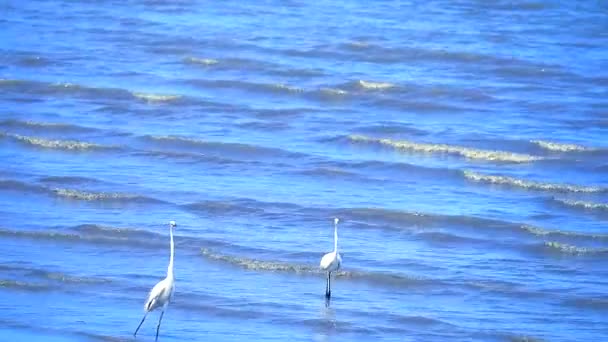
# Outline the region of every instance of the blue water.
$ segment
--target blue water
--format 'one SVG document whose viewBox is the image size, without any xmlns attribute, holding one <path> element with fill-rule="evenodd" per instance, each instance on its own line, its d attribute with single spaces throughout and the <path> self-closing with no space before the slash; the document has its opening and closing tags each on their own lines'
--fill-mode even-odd
<svg viewBox="0 0 608 342">
<path fill-rule="evenodd" d="M 222 3 L 197 1 L 8 1 L 0 4 L 0 270 L 0 336 L 6 341 L 132 341 L 149 290 L 165 276 L 169 253 L 168 221 L 176 220 L 176 295 L 164 316 L 159 340 L 260 341 L 597 341 L 608 340 L 608 122 L 608 30 L 608 7 L 602 2 L 529 1 L 285 2 Z M 331 305 L 324 305 L 325 275 L 317 268 L 321 256 L 333 248 L 333 217 L 340 217 L 339 245 L 344 267 L 334 278 Z M 159 312 L 152 313 L 136 340 L 153 341 Z"/>
</svg>

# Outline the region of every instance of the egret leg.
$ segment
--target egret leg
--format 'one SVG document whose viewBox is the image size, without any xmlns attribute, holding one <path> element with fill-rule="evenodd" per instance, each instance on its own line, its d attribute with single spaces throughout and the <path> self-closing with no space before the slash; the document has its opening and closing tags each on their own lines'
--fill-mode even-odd
<svg viewBox="0 0 608 342">
<path fill-rule="evenodd" d="M 328 275 L 328 289 L 329 287 L 328 296 L 328 300 L 331 296 L 331 272 L 329 272 Z"/>
<path fill-rule="evenodd" d="M 159 340 L 158 339 L 158 336 L 161 323 L 164 313 L 164 309 L 161 313 L 158 325 L 157 324 L 156 336 L 155 341 Z"/>
<path fill-rule="evenodd" d="M 331 296 L 331 272 L 328 272 L 327 276 L 326 293 L 325 295 L 328 300 Z"/>
<path fill-rule="evenodd" d="M 135 337 L 138 331 L 142 325 L 145 320 L 147 316 L 147 312 L 143 317 L 140 323 L 134 333 L 134 337 Z"/>
</svg>

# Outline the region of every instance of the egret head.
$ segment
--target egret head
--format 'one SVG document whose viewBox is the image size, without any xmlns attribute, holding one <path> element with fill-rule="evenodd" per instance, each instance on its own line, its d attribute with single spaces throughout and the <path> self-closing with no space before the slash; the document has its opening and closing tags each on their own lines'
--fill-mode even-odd
<svg viewBox="0 0 608 342">
<path fill-rule="evenodd" d="M 339 221 L 339 219 L 338 218 L 334 218 L 334 224 L 337 225 Z"/>
<path fill-rule="evenodd" d="M 172 220 L 172 221 L 169 222 L 170 228 L 172 228 L 176 227 L 176 222 Z"/>
</svg>

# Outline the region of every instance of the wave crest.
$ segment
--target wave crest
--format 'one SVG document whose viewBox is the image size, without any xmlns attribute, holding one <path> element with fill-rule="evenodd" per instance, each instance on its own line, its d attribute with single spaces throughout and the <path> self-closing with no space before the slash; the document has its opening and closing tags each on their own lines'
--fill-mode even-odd
<svg viewBox="0 0 608 342">
<path fill-rule="evenodd" d="M 167 102 L 168 102 L 180 99 L 183 96 L 179 95 L 157 94 L 150 93 L 136 92 L 132 92 L 132 95 L 136 98 L 150 103 Z"/>
<path fill-rule="evenodd" d="M 582 208 L 592 210 L 599 210 L 608 211 L 608 203 L 596 203 L 587 201 L 563 199 L 553 198 L 553 200 L 559 203 L 567 206 L 574 207 Z"/>
<path fill-rule="evenodd" d="M 564 237 L 583 238 L 589 240 L 608 240 L 608 234 L 594 233 L 588 233 L 572 231 L 556 230 L 552 230 L 534 226 L 524 224 L 520 226 L 520 228 L 534 235 L 542 237 Z"/>
<path fill-rule="evenodd" d="M 84 132 L 93 131 L 96 129 L 92 128 L 79 126 L 63 123 L 47 122 L 43 122 L 27 120 L 8 119 L 6 120 L 0 121 L 0 126 L 20 128 L 23 128 L 31 130 L 58 131 L 58 132 L 71 131 L 77 131 Z"/>
<path fill-rule="evenodd" d="M 130 235 L 108 233 L 104 234 L 97 233 L 97 234 L 84 231 L 79 231 L 77 226 L 72 232 L 65 232 L 53 230 L 51 231 L 32 231 L 10 230 L 0 228 L 0 236 L 46 241 L 51 241 L 54 243 L 66 242 L 71 243 L 77 242 L 82 243 L 89 243 L 97 245 L 103 244 L 108 245 L 123 245 L 138 248 L 157 248 L 165 245 L 165 242 L 157 239 L 133 239 Z"/>
<path fill-rule="evenodd" d="M 544 159 L 541 157 L 511 152 L 491 150 L 485 150 L 444 144 L 420 143 L 404 140 L 381 139 L 369 137 L 361 135 L 349 135 L 348 138 L 351 142 L 374 143 L 383 145 L 402 150 L 406 150 L 414 152 L 431 153 L 442 153 L 459 155 L 471 159 L 507 162 L 522 163 L 535 161 Z"/>
<path fill-rule="evenodd" d="M 186 63 L 197 64 L 208 66 L 218 64 L 219 62 L 218 60 L 209 58 L 188 57 L 187 57 L 184 60 Z"/>
<path fill-rule="evenodd" d="M 177 146 L 189 147 L 211 153 L 214 152 L 221 152 L 224 159 L 226 153 L 236 154 L 249 157 L 267 157 L 271 156 L 280 157 L 301 157 L 301 154 L 275 148 L 249 144 L 230 142 L 210 141 L 182 136 L 170 135 L 150 135 L 143 138 L 152 142 L 173 144 Z"/>
<path fill-rule="evenodd" d="M 1 280 L 0 278 L 0 288 L 9 288 L 21 290 L 36 291 L 45 291 L 51 288 L 50 286 L 42 284 L 30 283 L 12 280 Z"/>
<path fill-rule="evenodd" d="M 357 85 L 361 88 L 369 90 L 384 90 L 392 88 L 396 87 L 395 86 L 394 84 L 386 82 L 373 82 L 369 81 L 359 80 L 358 82 L 357 80 Z"/>
<path fill-rule="evenodd" d="M 337 88 L 322 88 L 318 91 L 323 95 L 330 96 L 343 96 L 348 95 L 348 91 Z"/>
<path fill-rule="evenodd" d="M 58 281 L 62 283 L 68 283 L 91 284 L 97 284 L 108 283 L 112 281 L 104 278 L 98 278 L 79 276 L 69 275 L 64 273 L 58 272 L 54 272 L 39 270 L 37 271 L 33 271 L 32 274 L 46 278 L 50 280 Z"/>
<path fill-rule="evenodd" d="M 300 174 L 314 176 L 322 176 L 335 178 L 336 177 L 357 177 L 359 174 L 336 167 L 316 167 L 316 168 L 304 170 L 297 172 Z M 365 180 L 370 180 L 369 178 Z"/>
<path fill-rule="evenodd" d="M 548 141 L 540 140 L 532 140 L 531 142 L 546 150 L 561 152 L 576 152 L 589 151 L 593 151 L 596 149 L 592 148 L 574 144 L 560 143 Z"/>
<path fill-rule="evenodd" d="M 95 192 L 64 188 L 51 188 L 44 185 L 35 184 L 31 184 L 13 180 L 0 179 L 0 190 L 12 190 L 25 191 L 38 194 L 48 195 L 52 195 L 64 198 L 87 201 L 113 201 L 130 202 L 165 203 L 164 201 L 151 197 L 144 196 L 136 194 L 108 192 Z M 77 182 L 88 181 L 91 179 L 76 177 L 68 177 L 64 183 L 70 183 Z M 45 180 L 52 179 L 50 177 Z"/>
<path fill-rule="evenodd" d="M 206 248 L 201 248 L 202 255 L 211 260 L 219 261 L 231 264 L 248 270 L 278 272 L 285 272 L 303 275 L 311 275 L 322 276 L 326 273 L 316 266 L 312 266 L 282 262 L 258 260 L 244 257 L 238 257 L 221 254 L 216 253 Z M 413 276 L 385 273 L 358 271 L 338 271 L 332 273 L 338 278 L 342 278 L 366 281 L 373 283 L 380 283 L 386 285 L 402 286 L 423 285 L 435 284 L 440 285 L 440 281 Z"/>
<path fill-rule="evenodd" d="M 126 193 L 117 193 L 95 192 L 89 192 L 71 189 L 60 188 L 56 188 L 52 191 L 57 195 L 64 198 L 88 201 L 133 201 L 140 202 L 138 201 L 151 202 L 157 202 L 157 200 L 139 195 L 130 194 Z"/>
<path fill-rule="evenodd" d="M 74 150 L 84 150 L 107 149 L 115 148 L 98 144 L 81 141 L 73 140 L 59 140 L 45 139 L 34 137 L 26 136 L 15 134 L 4 134 L 20 142 L 39 147 L 51 149 Z"/>
<path fill-rule="evenodd" d="M 551 183 L 547 183 L 521 179 L 507 176 L 486 175 L 466 170 L 464 173 L 465 178 L 474 181 L 501 185 L 505 185 L 518 187 L 526 189 L 548 191 L 570 192 L 593 193 L 606 191 L 606 189 L 598 186 L 583 186 L 567 184 Z"/>
<path fill-rule="evenodd" d="M 0 270 L 16 272 L 29 278 L 39 278 L 53 281 L 57 281 L 61 283 L 84 283 L 88 284 L 107 283 L 111 281 L 104 278 L 77 276 L 55 271 L 12 265 L 2 264 L 0 266 Z"/>
<path fill-rule="evenodd" d="M 556 242 L 552 241 L 544 242 L 544 246 L 552 250 L 561 252 L 566 254 L 581 255 L 587 255 L 608 254 L 608 248 L 581 247 L 564 243 Z"/>
<path fill-rule="evenodd" d="M 322 274 L 319 270 L 310 266 L 299 265 L 279 262 L 264 261 L 247 258 L 229 256 L 229 255 L 218 254 L 206 248 L 202 248 L 201 251 L 204 256 L 212 260 L 221 261 L 251 270 L 277 271 L 290 272 L 300 274 Z"/>
<path fill-rule="evenodd" d="M 278 90 L 282 90 L 286 91 L 290 93 L 302 93 L 305 91 L 301 88 L 295 87 L 280 83 L 276 83 L 278 84 L 272 84 L 272 87 Z"/>
</svg>

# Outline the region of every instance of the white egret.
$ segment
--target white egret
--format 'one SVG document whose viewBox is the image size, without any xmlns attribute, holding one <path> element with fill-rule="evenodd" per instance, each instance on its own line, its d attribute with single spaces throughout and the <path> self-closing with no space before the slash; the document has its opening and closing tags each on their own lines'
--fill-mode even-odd
<svg viewBox="0 0 608 342">
<path fill-rule="evenodd" d="M 334 250 L 328 253 L 323 256 L 320 262 L 320 268 L 325 271 L 327 271 L 327 276 L 326 291 L 325 295 L 328 302 L 331 295 L 331 272 L 339 270 L 342 262 L 342 258 L 338 252 L 338 239 L 337 228 L 339 220 L 338 218 L 334 218 Z"/>
<path fill-rule="evenodd" d="M 145 320 L 148 313 L 162 306 L 162 310 L 156 331 L 156 337 L 155 341 L 157 341 L 161 322 L 165 311 L 173 296 L 175 284 L 174 271 L 174 250 L 173 229 L 176 225 L 175 221 L 169 221 L 170 231 L 170 259 L 166 278 L 158 282 L 151 290 L 144 307 L 145 314 L 136 330 L 135 329 L 134 336 L 135 336 Z"/>
</svg>

